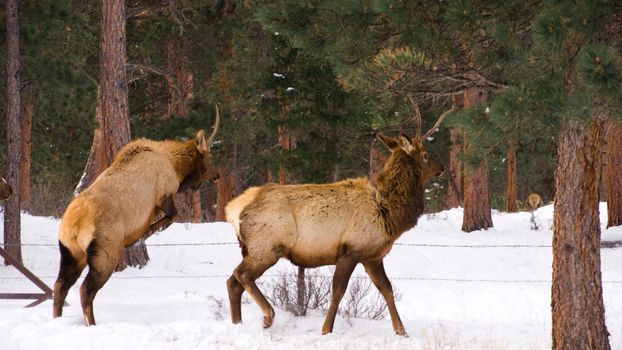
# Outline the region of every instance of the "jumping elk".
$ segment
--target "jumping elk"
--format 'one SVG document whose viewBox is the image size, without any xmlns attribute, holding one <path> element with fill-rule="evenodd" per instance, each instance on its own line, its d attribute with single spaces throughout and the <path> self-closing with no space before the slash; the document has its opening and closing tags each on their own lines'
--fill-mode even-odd
<svg viewBox="0 0 622 350">
<path fill-rule="evenodd" d="M 304 267 L 316 267 L 324 265 L 335 265 L 332 286 L 331 302 L 322 329 L 323 334 L 331 333 L 339 304 L 345 292 L 353 270 L 358 263 L 362 263 L 367 273 L 386 301 L 395 332 L 399 335 L 407 335 L 396 308 L 391 284 L 385 272 L 382 260 L 400 236 L 415 225 L 424 208 L 424 184 L 431 178 L 442 175 L 443 167 L 441 163 L 430 158 L 422 142 L 437 129 L 447 112 L 443 113 L 433 128 L 424 135 L 411 138 L 403 134 L 396 138 L 378 134 L 378 139 L 391 150 L 391 154 L 374 184 L 366 178 L 349 179 L 328 184 L 280 185 L 272 184 L 250 188 L 229 203 L 226 208 L 227 221 L 234 226 L 241 248 L 243 259 L 227 281 L 232 323 L 241 323 L 241 296 L 246 290 L 263 311 L 263 327 L 269 327 L 273 324 L 274 310 L 254 281 L 281 258 L 286 258 L 296 265 Z"/>
<path fill-rule="evenodd" d="M 76 281 L 85 267 L 89 265 L 89 271 L 80 289 L 81 303 L 86 326 L 94 325 L 93 301 L 97 293 L 107 281 L 115 269 L 122 254 L 123 248 L 133 244 L 140 239 L 169 226 L 177 213 L 172 199 L 175 194 L 188 188 L 197 189 L 203 182 L 216 180 L 218 176 L 211 159 L 210 147 L 218 130 L 220 116 L 216 108 L 216 119 L 212 135 L 206 139 L 204 130 L 199 130 L 194 139 L 184 142 L 167 140 L 161 141 L 139 139 L 129 143 L 121 149 L 110 166 L 85 190 L 70 203 L 62 218 L 59 231 L 60 265 L 58 277 L 54 286 L 53 317 L 62 316 L 63 305 L 69 289 Z"/>
<path fill-rule="evenodd" d="M 0 177 L 0 200 L 3 200 L 9 197 L 13 192 L 11 188 L 8 184 L 4 178 Z"/>
</svg>

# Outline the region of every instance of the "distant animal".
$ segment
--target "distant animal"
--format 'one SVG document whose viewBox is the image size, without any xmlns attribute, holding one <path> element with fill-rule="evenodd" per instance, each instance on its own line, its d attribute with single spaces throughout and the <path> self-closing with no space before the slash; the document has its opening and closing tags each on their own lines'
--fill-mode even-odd
<svg viewBox="0 0 622 350">
<path fill-rule="evenodd" d="M 0 177 L 0 200 L 3 200 L 7 198 L 13 193 L 12 189 L 8 184 L 4 178 Z"/>
<path fill-rule="evenodd" d="M 396 308 L 391 284 L 385 272 L 383 259 L 400 235 L 414 226 L 424 209 L 424 184 L 433 177 L 441 175 L 444 167 L 441 163 L 430 158 L 422 143 L 439 125 L 441 117 L 436 126 L 422 137 L 411 138 L 403 134 L 396 138 L 378 134 L 377 138 L 391 150 L 391 155 L 373 185 L 367 178 L 358 178 L 327 184 L 283 185 L 271 184 L 250 188 L 226 205 L 226 219 L 234 226 L 240 246 L 243 258 L 227 281 L 232 323 L 241 323 L 241 296 L 246 290 L 263 311 L 263 327 L 269 327 L 273 324 L 274 310 L 254 281 L 281 258 L 286 258 L 296 265 L 304 267 L 316 267 L 324 265 L 335 265 L 332 288 L 332 298 L 322 329 L 323 334 L 332 332 L 336 314 L 354 268 L 358 263 L 362 263 L 367 273 L 386 301 L 395 332 L 399 335 L 407 335 Z"/>
<path fill-rule="evenodd" d="M 131 245 L 141 238 L 170 225 L 177 212 L 172 197 L 179 191 L 189 188 L 197 189 L 203 182 L 216 180 L 218 176 L 211 159 L 210 148 L 218 129 L 220 117 L 217 109 L 214 129 L 208 140 L 205 136 L 205 131 L 200 130 L 192 140 L 185 142 L 167 140 L 161 141 L 138 139 L 128 144 L 121 149 L 111 165 L 85 190 L 70 203 L 62 218 L 59 231 L 60 265 L 59 274 L 54 286 L 53 317 L 62 316 L 63 305 L 69 289 L 76 281 L 85 267 L 89 265 L 89 271 L 80 289 L 81 302 L 86 326 L 94 325 L 93 301 L 97 292 L 107 281 L 117 266 L 124 247 Z"/>
<path fill-rule="evenodd" d="M 536 193 L 531 193 L 528 197 L 527 201 L 531 210 L 534 210 L 540 207 L 542 203 L 542 199 L 540 195 Z"/>
</svg>

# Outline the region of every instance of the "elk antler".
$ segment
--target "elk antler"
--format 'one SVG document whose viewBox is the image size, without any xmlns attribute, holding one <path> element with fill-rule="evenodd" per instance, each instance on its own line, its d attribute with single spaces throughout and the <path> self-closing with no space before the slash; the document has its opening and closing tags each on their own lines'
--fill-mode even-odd
<svg viewBox="0 0 622 350">
<path fill-rule="evenodd" d="M 420 110 L 418 104 L 414 102 L 414 100 L 410 96 L 409 99 L 415 111 L 415 116 L 414 114 L 413 118 L 416 123 L 416 139 L 419 139 L 420 137 L 422 125 L 422 118 Z"/>
<path fill-rule="evenodd" d="M 425 133 L 422 137 L 418 138 L 418 140 L 422 140 L 426 139 L 435 132 L 439 130 L 438 129 L 440 125 L 447 115 L 448 115 L 456 110 L 456 108 L 453 108 L 449 110 L 441 114 L 441 115 L 432 128 Z"/>
<path fill-rule="evenodd" d="M 214 140 L 216 135 L 219 128 L 220 120 L 220 116 L 219 112 L 218 105 L 216 105 L 216 119 L 214 124 L 214 128 L 207 142 L 209 146 L 210 145 L 212 144 Z"/>
</svg>

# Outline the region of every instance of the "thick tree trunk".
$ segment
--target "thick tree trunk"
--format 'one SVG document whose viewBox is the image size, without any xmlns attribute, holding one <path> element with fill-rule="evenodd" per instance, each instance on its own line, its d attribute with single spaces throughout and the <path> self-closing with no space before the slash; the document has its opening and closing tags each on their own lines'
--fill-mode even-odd
<svg viewBox="0 0 622 350">
<path fill-rule="evenodd" d="M 131 140 L 129 117 L 128 91 L 126 81 L 126 5 L 124 0 L 101 1 L 102 21 L 100 36 L 100 67 L 101 109 L 102 117 L 100 127 L 106 162 L 107 166 L 111 163 L 119 149 Z M 117 270 L 122 270 L 127 266 L 135 266 L 142 267 L 146 265 L 149 259 L 144 241 L 140 241 L 124 250 L 124 258 L 118 265 Z"/>
<path fill-rule="evenodd" d="M 479 166 L 473 169 L 466 169 L 464 180 L 464 209 L 462 230 L 466 232 L 489 228 L 493 226 L 489 197 L 488 174 L 487 166 L 483 161 Z M 467 108 L 487 99 L 486 92 L 481 90 L 468 90 L 464 96 L 464 106 Z M 464 149 L 468 151 L 468 139 L 469 135 L 465 135 Z"/>
<path fill-rule="evenodd" d="M 463 179 L 462 162 L 459 158 L 463 150 L 463 135 L 461 130 L 456 128 L 450 128 L 450 138 L 451 144 L 449 152 L 449 165 L 446 174 L 448 178 L 448 190 L 445 201 L 448 208 L 453 208 L 461 206 L 463 202 Z"/>
<path fill-rule="evenodd" d="M 605 174 L 605 182 L 607 205 L 607 210 L 608 216 L 607 227 L 617 226 L 622 225 L 622 136 L 622 128 L 614 122 L 607 122 L 607 133 L 606 137 L 607 143 L 607 154 Z"/>
<path fill-rule="evenodd" d="M 7 85 L 6 89 L 7 99 L 6 109 L 7 129 L 7 158 L 8 166 L 7 183 L 12 187 L 14 195 L 10 196 L 6 201 L 4 216 L 4 242 L 7 253 L 21 263 L 22 259 L 21 248 L 20 187 L 20 166 L 22 158 L 22 148 L 20 115 L 20 60 L 18 6 L 18 0 L 6 0 L 6 36 L 7 46 L 6 57 L 7 63 L 6 67 Z"/>
<path fill-rule="evenodd" d="M 33 104 L 31 101 L 23 104 L 21 113 L 22 115 L 21 125 L 22 141 L 22 160 L 20 168 L 20 178 L 21 182 L 20 185 L 21 209 L 27 211 L 30 209 L 31 187 L 31 158 L 32 142 L 31 138 L 32 132 Z"/>
<path fill-rule="evenodd" d="M 507 172 L 506 195 L 506 210 L 511 213 L 518 211 L 517 202 L 517 184 L 516 153 L 516 148 L 514 142 L 510 142 L 508 148 L 507 163 Z"/>
<path fill-rule="evenodd" d="M 175 219 L 176 222 L 190 222 L 193 217 L 193 212 L 192 199 L 194 191 L 189 190 L 176 194 L 174 198 L 174 203 L 177 210 L 177 215 Z"/>
<path fill-rule="evenodd" d="M 602 120 L 597 119 L 591 128 L 585 127 L 577 121 L 567 121 L 562 128 L 558 148 L 558 159 L 555 180 L 556 187 L 554 211 L 553 262 L 552 285 L 552 327 L 553 349 L 610 349 L 605 321 L 600 262 L 600 230 L 598 204 L 599 198 L 598 192 L 600 168 L 599 135 L 602 129 Z"/>
</svg>

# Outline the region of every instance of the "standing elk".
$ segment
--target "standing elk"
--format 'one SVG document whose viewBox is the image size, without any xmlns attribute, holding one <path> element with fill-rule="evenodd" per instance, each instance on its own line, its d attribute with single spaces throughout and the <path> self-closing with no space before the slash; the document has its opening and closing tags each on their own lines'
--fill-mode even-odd
<svg viewBox="0 0 622 350">
<path fill-rule="evenodd" d="M 232 322 L 241 323 L 241 296 L 246 290 L 262 310 L 264 329 L 273 324 L 274 310 L 254 281 L 281 258 L 286 258 L 296 265 L 304 267 L 316 267 L 326 265 L 335 265 L 332 286 L 332 298 L 322 329 L 323 334 L 331 333 L 339 304 L 345 292 L 353 270 L 358 263 L 362 263 L 367 273 L 386 301 L 396 335 L 407 335 L 396 308 L 391 284 L 385 272 L 383 259 L 398 238 L 406 231 L 415 226 L 424 209 L 424 184 L 433 177 L 442 175 L 444 165 L 431 159 L 421 142 L 436 130 L 448 111 L 441 116 L 433 128 L 422 137 L 411 138 L 401 134 L 397 139 L 379 133 L 377 138 L 391 150 L 391 155 L 373 185 L 367 178 L 350 179 L 328 184 L 280 185 L 272 184 L 250 188 L 229 203 L 226 208 L 227 221 L 234 226 L 241 247 L 243 259 L 227 282 Z"/>
<path fill-rule="evenodd" d="M 7 198 L 13 193 L 12 189 L 8 184 L 4 178 L 0 177 L 0 200 L 3 200 Z"/>
<path fill-rule="evenodd" d="M 528 197 L 527 201 L 529 205 L 531 211 L 532 211 L 540 207 L 542 203 L 542 199 L 540 195 L 536 193 L 531 193 Z"/>
<path fill-rule="evenodd" d="M 203 129 L 198 132 L 193 140 L 185 142 L 167 140 L 155 141 L 144 139 L 135 140 L 122 148 L 111 165 L 85 190 L 70 203 L 62 218 L 59 231 L 60 265 L 59 274 L 54 286 L 53 317 L 62 316 L 63 305 L 69 289 L 76 281 L 85 267 L 89 265 L 89 271 L 80 289 L 81 302 L 86 326 L 94 325 L 93 301 L 98 290 L 102 288 L 116 268 L 124 248 L 143 238 L 169 226 L 177 213 L 173 200 L 174 194 L 188 188 L 197 189 L 203 182 L 216 180 L 218 176 L 211 159 L 210 147 L 218 130 L 220 119 L 217 108 L 214 130 L 207 140 Z"/>
</svg>

